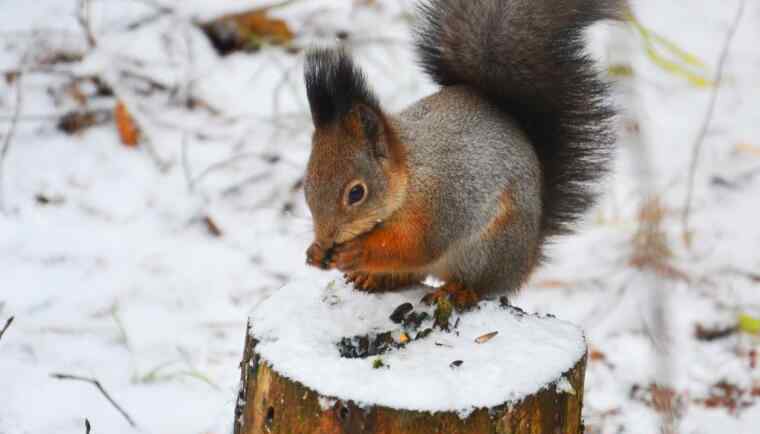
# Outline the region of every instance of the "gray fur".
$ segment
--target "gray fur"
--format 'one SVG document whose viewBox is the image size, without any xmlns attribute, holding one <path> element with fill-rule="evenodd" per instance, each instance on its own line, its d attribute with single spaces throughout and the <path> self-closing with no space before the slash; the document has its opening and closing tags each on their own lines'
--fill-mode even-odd
<svg viewBox="0 0 760 434">
<path fill-rule="evenodd" d="M 407 164 L 415 169 L 410 172 L 410 199 L 424 201 L 435 218 L 431 225 L 436 229 L 427 238 L 431 251 L 441 252 L 440 258 L 425 271 L 444 280 L 455 280 L 481 292 L 509 292 L 519 287 L 530 268 L 538 249 L 541 211 L 540 192 L 540 167 L 533 148 L 522 131 L 507 114 L 466 86 L 446 87 L 410 107 L 393 119 L 401 140 L 407 147 Z M 480 233 L 498 213 L 500 196 L 506 189 L 511 192 L 515 207 L 515 219 L 505 232 L 494 238 L 483 240 Z"/>
</svg>

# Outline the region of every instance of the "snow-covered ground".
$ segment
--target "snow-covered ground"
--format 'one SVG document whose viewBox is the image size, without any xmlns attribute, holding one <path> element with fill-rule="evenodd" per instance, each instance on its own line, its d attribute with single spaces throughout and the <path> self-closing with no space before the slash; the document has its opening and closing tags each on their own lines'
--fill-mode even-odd
<svg viewBox="0 0 760 434">
<path fill-rule="evenodd" d="M 166 2 L 174 11 L 154 19 L 151 0 L 93 0 L 89 16 L 97 47 L 90 49 L 76 20 L 78 0 L 7 1 L 0 4 L 0 148 L 6 140 L 21 89 L 21 111 L 3 168 L 0 225 L 0 328 L 11 315 L 16 319 L 0 340 L 0 430 L 1 434 L 83 432 L 86 417 L 96 432 L 225 433 L 231 426 L 247 312 L 292 280 L 325 277 L 302 264 L 311 235 L 309 217 L 297 185 L 308 155 L 310 126 L 301 80 L 301 57 L 277 48 L 219 58 L 192 21 L 272 2 L 251 0 Z M 758 337 L 743 332 L 708 341 L 694 333 L 697 326 L 710 330 L 734 325 L 741 314 L 760 317 L 760 202 L 760 49 L 760 3 L 749 1 L 727 59 L 715 113 L 708 129 L 696 178 L 689 249 L 684 245 L 680 223 L 692 146 L 702 123 L 712 89 L 695 87 L 682 77 L 652 62 L 636 32 L 604 27 L 591 32 L 593 53 L 614 63 L 631 63 L 633 75 L 620 78 L 619 104 L 626 109 L 618 163 L 604 200 L 578 235 L 559 240 L 552 250 L 553 258 L 514 302 L 527 310 L 550 313 L 584 326 L 592 349 L 586 381 L 585 421 L 589 433 L 658 433 L 660 409 L 672 407 L 683 433 L 756 433 L 760 424 L 760 371 L 757 367 Z M 414 65 L 408 33 L 412 0 L 346 1 L 308 0 L 273 11 L 297 33 L 297 47 L 343 32 L 389 110 L 399 109 L 434 88 Z M 633 6 L 641 22 L 706 62 L 697 72 L 712 77 L 738 2 L 639 0 Z M 55 128 L 59 117 L 86 102 L 88 109 L 113 109 L 114 97 L 85 97 L 95 89 L 91 80 L 71 88 L 72 76 L 99 76 L 127 104 L 147 139 L 136 150 L 122 145 L 111 121 L 70 136 Z M 671 257 L 641 268 L 635 250 L 643 195 L 658 193 L 664 213 L 660 228 Z M 89 383 L 50 378 L 51 372 L 95 377 L 136 422 L 136 429 Z M 83 53 L 83 60 L 71 63 L 51 62 L 54 53 Z M 195 110 L 186 109 L 188 100 L 200 101 Z"/>
</svg>

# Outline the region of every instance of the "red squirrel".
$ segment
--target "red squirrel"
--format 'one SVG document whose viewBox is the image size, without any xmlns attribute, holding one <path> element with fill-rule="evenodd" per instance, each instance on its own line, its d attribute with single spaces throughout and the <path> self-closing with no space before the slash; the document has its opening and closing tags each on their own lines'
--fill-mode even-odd
<svg viewBox="0 0 760 434">
<path fill-rule="evenodd" d="M 570 232 L 573 224 L 595 203 L 595 186 L 609 169 L 615 138 L 611 123 L 614 112 L 609 103 L 607 85 L 598 77 L 591 59 L 584 52 L 583 32 L 588 26 L 602 19 L 622 19 L 628 10 L 625 0 L 426 0 L 419 7 L 416 47 L 424 70 L 442 87 L 398 114 L 385 113 L 361 70 L 342 49 L 315 49 L 306 54 L 305 81 L 315 132 L 303 187 L 314 222 L 315 239 L 307 251 L 307 263 L 323 269 L 339 269 L 359 290 L 392 291 L 417 283 L 431 275 L 444 282 L 436 294 L 449 296 L 457 307 L 471 306 L 483 296 L 516 292 L 543 258 L 542 248 L 550 237 Z"/>
</svg>

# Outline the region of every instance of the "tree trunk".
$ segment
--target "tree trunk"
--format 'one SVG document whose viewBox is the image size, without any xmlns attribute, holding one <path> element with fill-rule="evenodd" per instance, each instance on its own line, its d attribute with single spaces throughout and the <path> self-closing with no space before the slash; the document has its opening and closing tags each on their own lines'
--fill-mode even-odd
<svg viewBox="0 0 760 434">
<path fill-rule="evenodd" d="M 243 359 L 241 363 L 241 386 L 235 412 L 235 434 L 484 434 L 580 434 L 584 432 L 581 415 L 586 357 L 582 357 L 571 369 L 539 391 L 515 403 L 506 402 L 496 407 L 476 410 L 464 418 L 455 412 L 439 412 L 435 413 L 401 410 L 379 406 L 357 406 L 354 402 L 342 400 L 338 397 L 325 397 L 314 391 L 277 373 L 275 367 L 262 360 L 256 352 L 257 338 L 250 333 L 246 333 Z"/>
</svg>

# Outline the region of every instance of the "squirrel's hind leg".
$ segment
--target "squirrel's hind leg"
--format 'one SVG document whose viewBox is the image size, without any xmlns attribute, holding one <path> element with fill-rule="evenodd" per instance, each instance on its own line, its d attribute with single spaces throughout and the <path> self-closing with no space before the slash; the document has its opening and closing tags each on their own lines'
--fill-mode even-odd
<svg viewBox="0 0 760 434">
<path fill-rule="evenodd" d="M 389 292 L 421 283 L 425 279 L 424 275 L 412 273 L 370 273 L 358 271 L 356 272 L 349 272 L 344 275 L 346 282 L 351 282 L 357 290 L 374 293 L 379 292 Z"/>
<path fill-rule="evenodd" d="M 540 244 L 538 232 L 538 222 L 535 216 L 523 214 L 513 214 L 507 219 L 498 219 L 483 232 L 475 235 L 467 242 L 462 243 L 449 253 L 439 277 L 445 281 L 455 307 L 458 300 L 470 302 L 475 298 L 476 302 L 484 297 L 513 294 L 524 284 L 539 261 L 540 257 Z M 471 297 L 468 292 L 474 293 L 475 297 Z"/>
</svg>

